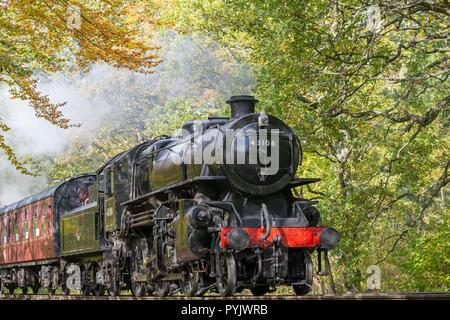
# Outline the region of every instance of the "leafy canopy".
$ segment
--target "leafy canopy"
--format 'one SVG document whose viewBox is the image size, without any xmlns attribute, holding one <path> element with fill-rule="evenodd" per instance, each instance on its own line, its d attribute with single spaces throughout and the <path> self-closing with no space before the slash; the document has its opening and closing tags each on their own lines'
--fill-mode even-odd
<svg viewBox="0 0 450 320">
<path fill-rule="evenodd" d="M 148 73 L 160 62 L 154 53 L 157 48 L 139 33 L 141 26 L 135 17 L 136 13 L 145 10 L 150 13 L 151 9 L 148 5 L 118 0 L 105 1 L 69 0 L 8 0 L 0 2 L 0 32 L 3 36 L 0 40 L 0 82 L 9 87 L 12 98 L 28 101 L 30 107 L 34 109 L 37 117 L 43 118 L 63 129 L 79 125 L 65 118 L 61 110 L 65 103 L 53 103 L 37 89 L 38 78 L 32 75 L 34 70 L 53 72 L 60 70 L 80 71 L 87 72 L 93 63 L 101 61 L 115 67 L 126 68 L 141 73 Z M 12 148 L 5 143 L 4 136 L 0 134 L 0 146 L 6 153 L 11 163 L 24 173 L 31 174 L 17 158 Z M 0 116 L 0 130 L 4 132 L 10 129 Z M 150 17 L 145 20 L 147 24 L 152 22 Z"/>
</svg>

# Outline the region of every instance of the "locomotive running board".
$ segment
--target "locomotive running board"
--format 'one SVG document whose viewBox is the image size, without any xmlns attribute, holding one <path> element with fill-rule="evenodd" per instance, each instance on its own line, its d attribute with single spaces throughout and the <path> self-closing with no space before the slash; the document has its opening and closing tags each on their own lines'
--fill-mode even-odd
<svg viewBox="0 0 450 320">
<path fill-rule="evenodd" d="M 289 187 L 291 187 L 291 188 L 300 186 L 321 181 L 321 179 L 317 178 L 294 178 L 293 180 L 289 182 Z"/>
<path fill-rule="evenodd" d="M 155 195 L 159 193 L 166 192 L 176 188 L 182 187 L 186 187 L 193 183 L 202 182 L 207 182 L 222 181 L 226 180 L 226 176 L 198 176 L 193 178 L 187 179 L 177 183 L 167 186 L 168 187 L 158 189 L 146 194 L 142 195 L 138 197 L 121 203 L 120 205 L 123 206 L 131 204 L 136 204 L 144 202 L 150 197 Z"/>
</svg>

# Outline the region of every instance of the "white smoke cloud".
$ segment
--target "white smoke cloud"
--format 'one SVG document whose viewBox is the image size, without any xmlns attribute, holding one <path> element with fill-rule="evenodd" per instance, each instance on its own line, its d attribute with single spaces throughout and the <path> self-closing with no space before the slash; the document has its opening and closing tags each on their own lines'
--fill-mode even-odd
<svg viewBox="0 0 450 320">
<path fill-rule="evenodd" d="M 49 75 L 38 75 L 40 80 L 38 88 L 44 95 L 48 95 L 52 103 L 68 102 L 61 109 L 65 117 L 70 119 L 74 123 L 82 123 L 82 128 L 61 129 L 44 120 L 36 117 L 33 109 L 24 101 L 16 99 L 11 100 L 7 87 L 0 87 L 0 118 L 12 129 L 4 134 L 6 143 L 12 147 L 20 159 L 30 156 L 38 160 L 59 155 L 69 148 L 74 138 L 82 136 L 83 140 L 88 144 L 94 140 L 101 126 L 107 124 L 113 115 L 125 116 L 122 121 L 124 126 L 134 125 L 125 119 L 127 114 L 124 104 L 131 101 L 137 104 L 153 103 L 147 96 L 155 94 L 161 99 L 157 103 L 164 103 L 164 100 L 176 97 L 184 98 L 198 96 L 209 90 L 216 91 L 228 96 L 248 93 L 247 89 L 253 86 L 254 77 L 247 65 L 222 57 L 222 50 L 204 38 L 197 39 L 174 32 L 166 32 L 161 34 L 158 42 L 163 48 L 159 53 L 163 62 L 155 68 L 154 73 L 147 75 L 138 74 L 124 69 L 116 69 L 105 64 L 95 64 L 88 73 L 74 76 L 66 73 L 60 72 Z M 45 176 L 34 177 L 24 176 L 11 165 L 5 155 L 0 149 L 0 207 L 45 189 L 49 186 Z"/>
<path fill-rule="evenodd" d="M 19 158 L 31 157 L 36 160 L 42 157 L 53 157 L 61 153 L 70 146 L 73 138 L 80 135 L 85 135 L 88 140 L 97 129 L 110 109 L 100 96 L 88 100 L 82 92 L 63 78 L 58 76 L 56 79 L 44 82 L 39 85 L 39 90 L 48 96 L 53 103 L 67 101 L 66 105 L 61 108 L 62 113 L 73 122 L 83 124 L 80 128 L 61 129 L 44 119 L 36 117 L 34 110 L 24 101 L 17 99 L 11 99 L 7 88 L 0 89 L 0 113 L 3 121 L 12 129 L 4 134 L 5 142 L 13 148 Z M 12 166 L 4 154 L 0 154 L 0 206 L 14 202 L 34 193 L 44 190 L 48 187 L 48 182 L 45 176 L 32 177 L 23 175 Z"/>
</svg>

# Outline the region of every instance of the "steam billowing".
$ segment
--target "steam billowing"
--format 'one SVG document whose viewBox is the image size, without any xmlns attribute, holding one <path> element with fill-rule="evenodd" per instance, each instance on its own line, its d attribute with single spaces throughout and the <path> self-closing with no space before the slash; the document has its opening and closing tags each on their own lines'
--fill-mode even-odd
<svg viewBox="0 0 450 320">
<path fill-rule="evenodd" d="M 85 98 L 81 91 L 62 79 L 41 83 L 39 88 L 43 93 L 48 94 L 53 102 L 68 101 L 68 105 L 63 108 L 64 115 L 76 123 L 83 123 L 82 128 L 60 129 L 43 119 L 35 118 L 34 111 L 25 101 L 9 99 L 9 93 L 5 87 L 0 92 L 0 112 L 5 123 L 12 129 L 4 134 L 6 143 L 12 147 L 20 159 L 28 162 L 27 166 L 34 172 L 39 172 L 41 167 L 46 165 L 47 159 L 63 152 L 70 144 L 73 137 L 95 131 L 99 126 L 106 115 L 109 108 L 100 97 L 91 101 Z M 15 170 L 5 155 L 1 153 L 0 160 L 0 206 L 11 203 L 27 196 L 45 189 L 49 186 L 45 174 L 37 177 L 26 176 Z"/>
</svg>

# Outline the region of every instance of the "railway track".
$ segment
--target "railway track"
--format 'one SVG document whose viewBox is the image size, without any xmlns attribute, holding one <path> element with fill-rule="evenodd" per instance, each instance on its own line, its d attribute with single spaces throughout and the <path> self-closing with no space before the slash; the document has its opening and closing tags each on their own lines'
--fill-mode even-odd
<svg viewBox="0 0 450 320">
<path fill-rule="evenodd" d="M 337 294 L 315 295 L 298 296 L 288 295 L 267 295 L 263 296 L 241 295 L 230 297 L 213 296 L 193 297 L 176 296 L 162 297 L 149 296 L 139 297 L 128 295 L 123 295 L 114 297 L 108 296 L 90 296 L 72 295 L 68 296 L 60 295 L 48 295 L 44 294 L 36 295 L 0 294 L 0 300 L 63 300 L 76 301 L 89 300 L 96 301 L 107 300 L 130 301 L 143 301 L 147 300 L 154 301 L 162 300 L 164 301 L 171 300 L 184 301 L 182 300 L 213 301 L 226 300 L 237 301 L 248 300 L 246 301 L 257 300 L 283 300 L 290 301 L 301 300 L 305 301 L 320 300 L 336 301 L 351 300 L 440 300 L 450 300 L 450 291 L 443 293 L 371 293 L 349 294 Z"/>
</svg>

